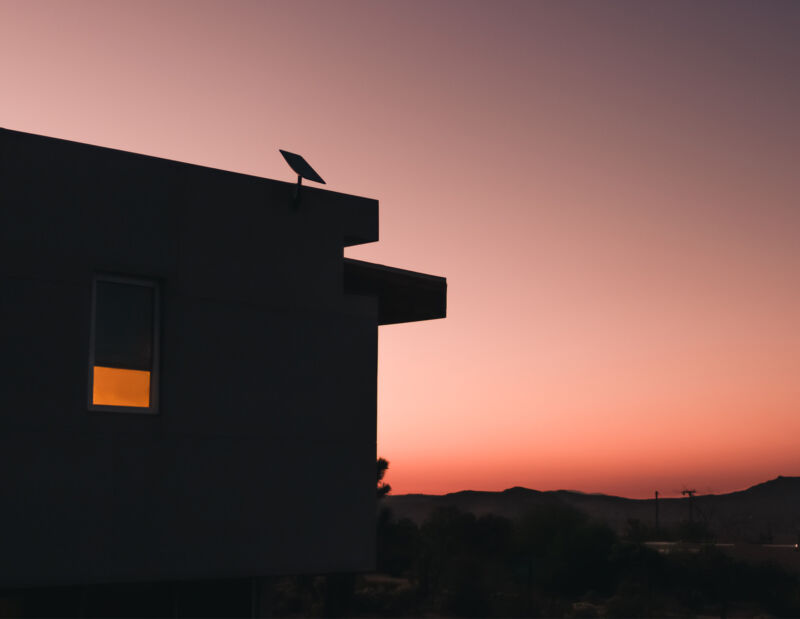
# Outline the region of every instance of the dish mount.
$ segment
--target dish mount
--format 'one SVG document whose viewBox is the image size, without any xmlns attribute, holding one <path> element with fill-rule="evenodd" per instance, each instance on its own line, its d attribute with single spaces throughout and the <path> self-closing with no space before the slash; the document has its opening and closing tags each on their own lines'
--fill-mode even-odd
<svg viewBox="0 0 800 619">
<path fill-rule="evenodd" d="M 322 184 L 326 184 L 319 174 L 314 170 L 302 156 L 294 153 L 279 149 L 280 152 L 288 164 L 297 175 L 297 182 L 293 198 L 291 204 L 292 208 L 298 208 L 300 201 L 300 189 L 302 185 L 302 179 L 304 179 Z"/>
</svg>

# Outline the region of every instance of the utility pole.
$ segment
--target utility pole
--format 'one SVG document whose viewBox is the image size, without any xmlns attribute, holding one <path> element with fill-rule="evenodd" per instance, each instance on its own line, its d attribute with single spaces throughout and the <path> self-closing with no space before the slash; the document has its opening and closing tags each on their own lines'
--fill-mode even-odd
<svg viewBox="0 0 800 619">
<path fill-rule="evenodd" d="M 658 537 L 660 536 L 659 515 L 659 503 L 658 501 L 659 497 L 659 493 L 656 489 L 655 494 L 655 526 L 656 536 Z"/>
<path fill-rule="evenodd" d="M 693 524 L 693 496 L 696 492 L 696 489 L 686 489 L 682 491 L 682 495 L 688 495 L 689 499 L 689 522 Z"/>
</svg>

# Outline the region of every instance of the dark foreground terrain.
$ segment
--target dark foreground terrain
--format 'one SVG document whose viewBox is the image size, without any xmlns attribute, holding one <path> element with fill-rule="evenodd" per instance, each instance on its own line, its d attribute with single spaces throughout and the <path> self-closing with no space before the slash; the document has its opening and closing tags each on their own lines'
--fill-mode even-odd
<svg viewBox="0 0 800 619">
<path fill-rule="evenodd" d="M 800 581 L 796 570 L 788 570 L 768 553 L 739 558 L 708 540 L 709 531 L 684 521 L 669 532 L 674 537 L 682 536 L 687 541 L 671 544 L 668 551 L 648 545 L 634 526 L 628 535 L 620 535 L 605 524 L 572 507 L 555 504 L 534 509 L 514 519 L 488 514 L 478 516 L 450 507 L 437 508 L 419 525 L 409 519 L 397 519 L 384 510 L 379 525 L 379 572 L 395 579 L 366 577 L 357 581 L 350 613 L 395 615 L 629 617 L 654 616 L 800 616 Z M 781 554 L 800 564 L 800 554 L 784 547 Z"/>
<path fill-rule="evenodd" d="M 602 510 L 579 509 L 570 499 L 579 493 L 538 493 L 515 489 L 505 493 L 459 493 L 442 497 L 386 497 L 379 501 L 377 573 L 278 577 L 269 580 L 261 590 L 260 612 L 277 617 L 326 616 L 611 617 L 800 617 L 800 554 L 792 544 L 774 540 L 776 533 L 788 537 L 787 523 L 797 522 L 797 478 L 780 478 L 738 494 L 714 497 L 741 511 L 730 510 L 738 519 L 749 513 L 765 519 L 744 529 L 757 532 L 769 521 L 773 539 L 743 540 L 720 536 L 713 524 L 732 521 L 731 517 L 714 520 L 703 516 L 722 503 L 696 499 L 692 520 L 664 519 L 658 529 L 635 511 L 642 502 L 588 495 L 585 504 L 633 506 L 634 511 L 613 512 L 625 521 L 609 521 Z M 0 616 L 249 616 L 254 611 L 251 582 L 243 580 L 163 585 L 108 586 L 52 592 L 19 591 L 0 594 Z M 782 513 L 770 516 L 765 504 Z"/>
</svg>

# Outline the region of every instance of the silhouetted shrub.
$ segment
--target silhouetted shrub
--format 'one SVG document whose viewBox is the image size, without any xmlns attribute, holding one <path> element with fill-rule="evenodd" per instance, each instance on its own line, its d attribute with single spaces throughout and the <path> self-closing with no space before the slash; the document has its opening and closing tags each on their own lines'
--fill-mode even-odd
<svg viewBox="0 0 800 619">
<path fill-rule="evenodd" d="M 382 510 L 379 517 L 376 543 L 377 547 L 377 571 L 399 577 L 409 574 L 414 570 L 419 553 L 420 534 L 419 529 L 415 523 L 409 519 L 405 518 L 397 522 L 391 520 L 389 510 Z"/>
<path fill-rule="evenodd" d="M 800 588 L 797 577 L 773 565 L 756 566 L 735 561 L 712 546 L 694 543 L 670 548 L 670 554 L 662 554 L 644 544 L 652 531 L 632 522 L 626 540 L 620 540 L 606 525 L 595 523 L 579 510 L 554 502 L 514 521 L 494 515 L 476 516 L 451 507 L 438 509 L 420 527 L 409 520 L 395 521 L 387 510 L 379 516 L 378 564 L 392 587 L 376 588 L 375 584 L 357 594 L 354 609 L 364 614 L 389 616 L 431 614 L 463 616 L 527 616 L 610 617 L 750 614 L 767 613 L 777 616 L 800 616 Z M 693 534 L 706 537 L 709 531 L 694 527 Z"/>
<path fill-rule="evenodd" d="M 610 592 L 614 585 L 609 572 L 611 551 L 616 542 L 616 536 L 609 527 L 589 521 L 585 514 L 575 509 L 559 505 L 554 505 L 525 515 L 517 524 L 517 537 L 516 550 L 518 566 L 517 574 L 525 574 L 526 585 L 540 587 L 548 592 L 569 595 L 579 595 L 591 590 L 602 592 Z"/>
</svg>

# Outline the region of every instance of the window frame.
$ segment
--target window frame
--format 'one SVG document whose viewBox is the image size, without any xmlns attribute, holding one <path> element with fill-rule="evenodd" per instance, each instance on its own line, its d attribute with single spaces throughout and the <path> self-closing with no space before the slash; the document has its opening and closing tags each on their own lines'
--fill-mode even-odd
<svg viewBox="0 0 800 619">
<path fill-rule="evenodd" d="M 161 318 L 160 295 L 160 285 L 158 280 L 139 277 L 95 273 L 92 280 L 91 311 L 88 374 L 88 385 L 87 402 L 88 410 L 92 412 L 105 412 L 153 415 L 159 413 L 160 338 L 160 322 Z M 146 407 L 106 405 L 93 404 L 95 355 L 97 282 L 108 282 L 120 284 L 148 287 L 153 289 L 153 352 L 152 367 L 150 371 L 150 391 L 149 395 L 150 405 Z"/>
</svg>

